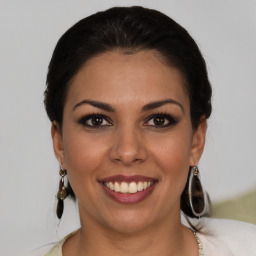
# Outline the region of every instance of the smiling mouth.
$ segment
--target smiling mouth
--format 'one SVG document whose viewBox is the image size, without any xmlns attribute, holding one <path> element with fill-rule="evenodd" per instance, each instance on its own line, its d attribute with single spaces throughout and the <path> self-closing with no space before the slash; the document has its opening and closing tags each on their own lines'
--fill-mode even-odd
<svg viewBox="0 0 256 256">
<path fill-rule="evenodd" d="M 109 197 L 120 203 L 137 203 L 147 198 L 151 194 L 154 189 L 156 184 L 157 184 L 158 180 L 149 177 L 139 176 L 141 175 L 128 176 L 118 175 L 116 176 L 109 177 L 99 182 L 104 190 Z"/>
<path fill-rule="evenodd" d="M 155 183 L 152 181 L 139 181 L 137 184 L 134 180 L 130 183 L 126 182 L 122 182 L 120 183 L 116 181 L 114 182 L 105 182 L 102 184 L 111 190 L 119 193 L 126 194 L 124 193 L 133 194 L 145 190 L 152 186 Z"/>
</svg>

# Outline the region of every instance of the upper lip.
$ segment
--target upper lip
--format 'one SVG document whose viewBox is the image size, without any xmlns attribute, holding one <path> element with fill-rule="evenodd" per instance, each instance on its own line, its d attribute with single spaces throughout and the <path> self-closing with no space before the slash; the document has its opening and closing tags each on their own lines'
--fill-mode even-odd
<svg viewBox="0 0 256 256">
<path fill-rule="evenodd" d="M 100 182 L 125 182 L 129 183 L 134 182 L 139 182 L 141 181 L 154 182 L 158 180 L 155 178 L 139 175 L 133 175 L 129 176 L 121 175 L 115 175 L 113 176 L 107 177 L 100 180 Z"/>
</svg>

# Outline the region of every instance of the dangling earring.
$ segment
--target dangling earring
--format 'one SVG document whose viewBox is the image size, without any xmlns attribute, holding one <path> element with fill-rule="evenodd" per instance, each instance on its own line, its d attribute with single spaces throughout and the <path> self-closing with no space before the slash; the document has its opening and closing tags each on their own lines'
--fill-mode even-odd
<svg viewBox="0 0 256 256">
<path fill-rule="evenodd" d="M 62 216 L 64 208 L 64 201 L 68 194 L 67 188 L 65 187 L 64 182 L 64 178 L 67 173 L 68 172 L 61 167 L 63 166 L 60 166 L 60 170 L 59 173 L 61 177 L 59 184 L 59 189 L 57 194 L 57 198 L 58 200 L 56 212 L 58 218 L 59 220 Z"/>
<path fill-rule="evenodd" d="M 199 218 L 205 214 L 207 210 L 206 201 L 206 195 L 203 189 L 202 184 L 200 180 L 199 170 L 198 170 L 197 166 L 193 166 L 190 170 L 189 178 L 188 183 L 188 192 L 189 202 L 191 210 L 194 215 L 195 216 Z"/>
</svg>

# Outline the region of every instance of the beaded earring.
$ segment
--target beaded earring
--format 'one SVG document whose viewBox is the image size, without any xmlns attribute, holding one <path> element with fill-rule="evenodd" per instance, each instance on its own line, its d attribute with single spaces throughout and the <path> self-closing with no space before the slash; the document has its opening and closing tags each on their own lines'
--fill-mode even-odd
<svg viewBox="0 0 256 256">
<path fill-rule="evenodd" d="M 68 191 L 64 184 L 64 178 L 67 173 L 68 172 L 61 167 L 63 166 L 60 166 L 60 170 L 59 173 L 61 177 L 59 184 L 59 189 L 57 195 L 58 202 L 57 205 L 56 214 L 59 220 L 61 218 L 63 213 L 64 207 L 64 201 L 68 194 Z"/>
</svg>

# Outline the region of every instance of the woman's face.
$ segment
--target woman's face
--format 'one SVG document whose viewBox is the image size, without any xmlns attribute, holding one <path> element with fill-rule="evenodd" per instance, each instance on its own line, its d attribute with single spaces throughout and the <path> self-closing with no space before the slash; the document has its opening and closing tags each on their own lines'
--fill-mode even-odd
<svg viewBox="0 0 256 256">
<path fill-rule="evenodd" d="M 190 115 L 190 105 L 188 96 L 184 87 L 184 79 L 178 70 L 165 64 L 158 53 L 154 51 L 143 51 L 133 54 L 125 54 L 115 51 L 102 54 L 87 61 L 71 81 L 64 108 L 62 131 L 61 135 L 55 122 L 52 128 L 52 134 L 55 152 L 57 157 L 67 171 L 69 180 L 78 200 L 81 220 L 123 232 L 133 232 L 149 228 L 164 221 L 176 221 L 180 214 L 180 197 L 186 182 L 189 166 L 197 164 L 202 153 L 206 126 L 205 121 L 201 123 L 196 131 L 192 130 Z"/>
</svg>

